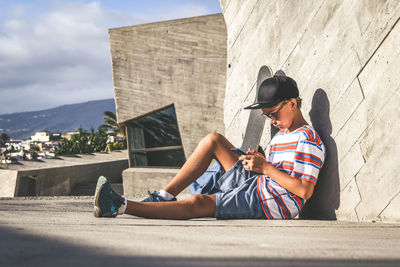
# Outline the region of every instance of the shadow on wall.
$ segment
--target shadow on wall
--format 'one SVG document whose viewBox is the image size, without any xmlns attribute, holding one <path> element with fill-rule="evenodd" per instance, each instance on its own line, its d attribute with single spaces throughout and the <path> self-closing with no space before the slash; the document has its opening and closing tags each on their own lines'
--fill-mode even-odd
<svg viewBox="0 0 400 267">
<path fill-rule="evenodd" d="M 312 102 L 312 107 L 309 113 L 312 125 L 319 134 L 326 148 L 327 153 L 324 164 L 320 172 L 316 186 L 313 195 L 306 203 L 300 215 L 301 220 L 302 219 L 336 220 L 335 210 L 339 209 L 340 201 L 340 186 L 338 164 L 338 155 L 336 143 L 331 136 L 332 130 L 332 124 L 329 116 L 330 104 L 326 92 L 322 89 L 317 89 L 314 94 Z"/>
</svg>

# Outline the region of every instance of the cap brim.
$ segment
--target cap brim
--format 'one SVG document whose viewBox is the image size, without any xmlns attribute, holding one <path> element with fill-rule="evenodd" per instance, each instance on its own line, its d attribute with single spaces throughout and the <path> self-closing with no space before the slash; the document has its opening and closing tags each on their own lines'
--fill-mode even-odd
<svg viewBox="0 0 400 267">
<path fill-rule="evenodd" d="M 255 103 L 253 104 L 248 106 L 243 109 L 254 109 L 269 108 L 274 106 L 276 104 L 274 103 Z"/>
</svg>

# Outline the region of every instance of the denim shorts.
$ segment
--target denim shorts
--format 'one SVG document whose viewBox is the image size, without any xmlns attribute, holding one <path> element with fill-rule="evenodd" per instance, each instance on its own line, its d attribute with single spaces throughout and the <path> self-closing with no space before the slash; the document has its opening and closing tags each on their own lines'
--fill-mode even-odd
<svg viewBox="0 0 400 267">
<path fill-rule="evenodd" d="M 266 219 L 266 217 L 262 210 L 257 192 L 257 173 L 246 171 L 243 166 L 241 161 L 237 161 L 234 166 L 225 173 L 218 179 L 216 186 L 218 190 L 216 194 L 216 207 L 214 216 L 218 219 Z"/>
</svg>

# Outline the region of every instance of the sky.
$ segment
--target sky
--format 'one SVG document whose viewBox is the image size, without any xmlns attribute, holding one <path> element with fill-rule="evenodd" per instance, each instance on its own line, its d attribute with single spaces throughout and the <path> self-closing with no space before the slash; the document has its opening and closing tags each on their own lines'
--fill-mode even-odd
<svg viewBox="0 0 400 267">
<path fill-rule="evenodd" d="M 0 0 L 0 114 L 48 109 L 62 105 L 102 99 L 114 98 L 113 90 L 108 33 L 108 29 L 112 28 L 180 18 L 212 14 L 221 12 L 218 0 L 102 0 L 96 1 L 74 0 Z"/>
</svg>

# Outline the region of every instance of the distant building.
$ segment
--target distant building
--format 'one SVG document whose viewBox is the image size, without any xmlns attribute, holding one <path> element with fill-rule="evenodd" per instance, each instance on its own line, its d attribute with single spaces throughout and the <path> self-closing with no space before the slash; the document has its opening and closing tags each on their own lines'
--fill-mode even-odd
<svg viewBox="0 0 400 267">
<path fill-rule="evenodd" d="M 61 141 L 63 138 L 62 134 L 58 132 L 56 133 L 52 133 L 48 131 L 39 131 L 34 134 L 36 135 L 31 136 L 31 141 L 36 142 L 42 142 L 57 141 Z"/>
<path fill-rule="evenodd" d="M 23 141 L 21 140 L 10 140 L 6 142 L 5 145 L 7 148 L 7 150 L 20 150 Z"/>
<path fill-rule="evenodd" d="M 50 141 L 61 141 L 63 138 L 61 133 L 57 132 L 58 133 L 52 133 L 50 137 Z"/>
<path fill-rule="evenodd" d="M 60 136 L 64 139 L 68 139 L 67 140 L 71 139 L 72 136 L 76 134 L 79 134 L 79 132 L 67 132 L 69 133 L 65 133 Z"/>
<path fill-rule="evenodd" d="M 47 131 L 38 131 L 40 132 L 36 132 L 35 135 L 31 136 L 31 140 L 33 141 L 46 142 L 50 141 L 51 133 Z"/>
</svg>

